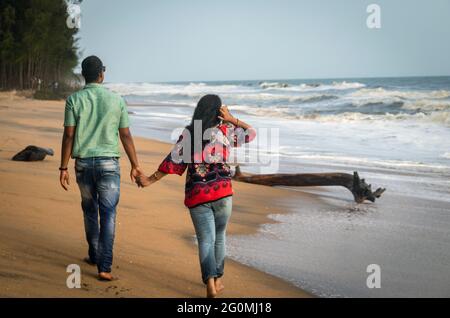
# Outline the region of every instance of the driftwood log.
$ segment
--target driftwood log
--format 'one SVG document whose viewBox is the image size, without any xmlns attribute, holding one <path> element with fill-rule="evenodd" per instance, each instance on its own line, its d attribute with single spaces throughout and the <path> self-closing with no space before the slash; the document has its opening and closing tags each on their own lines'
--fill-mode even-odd
<svg viewBox="0 0 450 318">
<path fill-rule="evenodd" d="M 237 181 L 268 186 L 294 186 L 298 187 L 305 186 L 342 186 L 348 189 L 353 194 L 354 200 L 358 203 L 362 203 L 366 200 L 373 202 L 378 198 L 380 198 L 381 194 L 387 189 L 384 188 L 379 188 L 373 192 L 370 184 L 366 184 L 365 179 L 360 179 L 358 173 L 355 171 L 353 175 L 345 173 L 316 173 L 294 174 L 263 174 L 259 175 L 244 173 L 242 173 L 240 167 L 236 165 L 236 170 L 233 179 Z"/>
<path fill-rule="evenodd" d="M 12 159 L 14 161 L 40 161 L 44 160 L 47 155 L 53 156 L 54 154 L 53 150 L 49 148 L 43 148 L 30 145 L 32 146 L 27 146 L 26 148 L 15 155 Z"/>
</svg>

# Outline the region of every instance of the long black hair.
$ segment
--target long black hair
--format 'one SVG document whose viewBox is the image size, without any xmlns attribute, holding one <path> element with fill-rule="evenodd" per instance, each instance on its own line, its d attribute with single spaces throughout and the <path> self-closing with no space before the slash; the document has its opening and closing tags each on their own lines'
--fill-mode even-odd
<svg viewBox="0 0 450 318">
<path fill-rule="evenodd" d="M 208 141 L 203 139 L 204 132 L 208 129 L 214 127 L 220 123 L 220 119 L 218 117 L 220 114 L 220 110 L 222 106 L 222 102 L 219 96 L 215 95 L 204 95 L 199 101 L 196 107 L 190 124 L 185 128 L 189 131 L 191 138 L 191 153 L 193 153 L 195 148 L 194 149 L 195 140 L 202 140 L 202 149 Z M 200 136 L 196 136 L 200 131 L 194 131 L 194 123 L 197 121 L 201 121 L 201 134 Z"/>
</svg>

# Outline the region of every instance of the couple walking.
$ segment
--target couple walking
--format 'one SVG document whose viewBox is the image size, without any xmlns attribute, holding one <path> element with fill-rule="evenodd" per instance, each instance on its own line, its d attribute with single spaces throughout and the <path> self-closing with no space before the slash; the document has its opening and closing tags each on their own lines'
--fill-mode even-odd
<svg viewBox="0 0 450 318">
<path fill-rule="evenodd" d="M 227 162 L 231 147 L 237 147 L 252 140 L 255 136 L 255 131 L 248 124 L 233 117 L 217 95 L 207 95 L 201 98 L 194 112 L 191 123 L 184 130 L 172 151 L 162 162 L 156 172 L 149 176 L 145 175 L 139 164 L 132 136 L 129 129 L 129 122 L 126 104 L 121 97 L 109 91 L 101 85 L 104 80 L 105 68 L 101 60 L 95 56 L 91 56 L 82 61 L 82 74 L 86 82 L 85 88 L 71 95 L 66 101 L 60 172 L 60 184 L 67 192 L 69 184 L 68 164 L 71 157 L 75 159 L 76 180 L 80 190 L 86 237 L 88 244 L 88 256 L 85 260 L 90 264 L 97 266 L 99 279 L 109 281 L 114 279 L 111 273 L 115 227 L 116 212 L 120 194 L 119 137 L 131 164 L 130 178 L 140 187 L 147 187 L 169 174 L 181 175 L 186 171 L 185 199 L 184 203 L 189 210 L 197 238 L 202 279 L 206 287 L 207 297 L 214 297 L 224 288 L 221 279 L 224 273 L 225 243 L 226 227 L 232 211 L 232 189 L 230 168 Z"/>
</svg>

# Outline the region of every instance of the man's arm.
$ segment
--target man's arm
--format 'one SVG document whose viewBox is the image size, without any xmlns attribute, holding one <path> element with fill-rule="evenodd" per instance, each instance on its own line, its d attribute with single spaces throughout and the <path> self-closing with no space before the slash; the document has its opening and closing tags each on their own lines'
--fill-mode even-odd
<svg viewBox="0 0 450 318">
<path fill-rule="evenodd" d="M 76 126 L 68 126 L 64 128 L 64 132 L 62 140 L 61 157 L 61 162 L 60 169 L 64 169 L 60 171 L 60 183 L 63 188 L 68 192 L 68 187 L 70 183 L 69 178 L 68 165 L 72 152 L 73 143 L 75 132 Z"/>
<path fill-rule="evenodd" d="M 126 128 L 119 128 L 119 133 L 122 144 L 128 157 L 132 167 L 130 174 L 131 180 L 136 183 L 136 178 L 144 174 L 144 172 L 140 169 L 137 157 L 134 143 L 133 138 L 130 131 L 128 127 Z"/>
</svg>

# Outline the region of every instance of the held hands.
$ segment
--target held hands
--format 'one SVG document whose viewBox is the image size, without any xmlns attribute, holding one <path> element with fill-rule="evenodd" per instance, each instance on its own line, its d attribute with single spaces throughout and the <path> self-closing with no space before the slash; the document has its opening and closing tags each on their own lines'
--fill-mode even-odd
<svg viewBox="0 0 450 318">
<path fill-rule="evenodd" d="M 131 180 L 140 188 L 143 188 L 148 186 L 155 182 L 150 180 L 151 178 L 146 176 L 143 170 L 139 167 L 133 167 L 130 173 Z"/>
<path fill-rule="evenodd" d="M 159 171 L 157 171 L 150 176 L 148 176 L 148 177 L 144 175 L 139 177 L 136 183 L 137 183 L 138 187 L 143 187 L 141 188 L 147 187 L 160 180 L 160 179 L 166 175 L 166 174 L 163 173 Z"/>
<path fill-rule="evenodd" d="M 147 187 L 158 181 L 166 175 L 166 174 L 160 171 L 157 171 L 148 177 L 144 175 L 139 177 L 136 182 L 138 186 L 139 187 L 143 187 L 141 188 Z"/>
<path fill-rule="evenodd" d="M 151 185 L 157 181 L 158 179 L 153 175 L 149 177 L 148 177 L 144 175 L 144 176 L 139 177 L 136 182 L 138 186 L 138 187 L 143 188 L 147 187 Z"/>
<path fill-rule="evenodd" d="M 141 176 L 145 176 L 145 174 L 143 170 L 139 167 L 138 166 L 136 167 L 132 167 L 131 171 L 130 172 L 130 177 L 133 183 L 137 183 L 137 181 Z"/>
<path fill-rule="evenodd" d="M 159 180 L 156 178 L 156 173 L 149 177 L 146 176 L 143 170 L 139 167 L 134 167 L 131 169 L 130 176 L 132 181 L 140 188 L 141 188 L 147 187 Z"/>
</svg>

